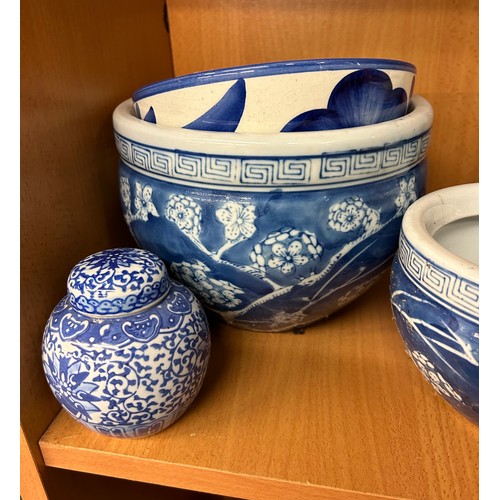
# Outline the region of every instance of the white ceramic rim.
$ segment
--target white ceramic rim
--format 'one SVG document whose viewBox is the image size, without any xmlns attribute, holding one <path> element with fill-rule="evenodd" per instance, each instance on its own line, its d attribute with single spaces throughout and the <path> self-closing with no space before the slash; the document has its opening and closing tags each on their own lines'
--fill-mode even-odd
<svg viewBox="0 0 500 500">
<path fill-rule="evenodd" d="M 475 283 L 479 284 L 479 266 L 459 256 L 442 246 L 433 236 L 438 230 L 447 224 L 467 217 L 479 216 L 479 183 L 470 183 L 445 188 L 426 194 L 413 203 L 407 210 L 403 218 L 401 230 L 408 243 L 420 253 L 426 259 L 434 263 L 438 266 L 460 277 L 465 278 Z"/>
<path fill-rule="evenodd" d="M 262 133 L 243 133 L 202 131 L 156 125 L 137 118 L 133 113 L 133 100 L 128 99 L 117 106 L 113 113 L 113 124 L 115 132 L 127 138 L 151 147 L 174 149 L 203 154 L 254 157 L 293 157 L 322 155 L 343 151 L 356 151 L 380 147 L 386 144 L 410 139 L 419 136 L 431 128 L 433 120 L 433 110 L 431 105 L 423 96 L 414 95 L 410 101 L 410 111 L 403 117 L 371 125 L 323 131 L 277 133 L 272 134 Z"/>
</svg>

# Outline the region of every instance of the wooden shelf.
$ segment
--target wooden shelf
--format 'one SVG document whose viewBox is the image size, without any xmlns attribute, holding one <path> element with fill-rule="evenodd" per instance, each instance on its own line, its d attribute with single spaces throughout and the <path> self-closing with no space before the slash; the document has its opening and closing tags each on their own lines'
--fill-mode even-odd
<svg viewBox="0 0 500 500">
<path fill-rule="evenodd" d="M 54 467 L 242 498 L 330 499 L 389 498 L 423 499 L 460 498 L 478 498 L 478 428 L 460 415 L 438 396 L 421 375 L 405 352 L 391 314 L 387 274 L 361 298 L 324 322 L 308 328 L 304 335 L 246 332 L 214 322 L 212 330 L 213 348 L 207 379 L 195 402 L 178 422 L 158 435 L 138 440 L 109 438 L 90 431 L 61 411 L 39 441 L 45 464 Z"/>
<path fill-rule="evenodd" d="M 89 431 L 62 412 L 47 384 L 40 359 L 41 335 L 50 312 L 64 294 L 67 275 L 77 261 L 102 249 L 135 244 L 120 210 L 116 181 L 117 155 L 110 122 L 114 108 L 142 85 L 187 72 L 270 61 L 322 57 L 387 57 L 411 61 L 419 68 L 414 91 L 432 102 L 435 113 L 429 157 L 428 190 L 479 180 L 478 63 L 479 4 L 469 0 L 389 0 L 385 2 L 337 0 L 178 0 L 61 2 L 57 0 L 41 0 L 21 5 L 22 32 L 21 49 L 21 305 L 20 351 L 21 491 L 22 500 L 67 500 L 69 487 L 71 500 L 94 498 L 138 498 L 178 498 L 171 486 L 185 488 L 179 498 L 205 498 L 196 490 L 244 498 L 289 499 L 392 497 L 419 499 L 476 499 L 478 495 L 478 429 L 448 406 L 423 379 L 405 353 L 390 311 L 386 278 L 361 299 L 327 321 L 307 329 L 305 335 L 251 333 L 213 323 L 213 354 L 207 379 L 195 403 L 179 422 L 159 435 L 136 441 L 106 438 Z M 138 484 L 113 478 L 126 478 L 144 482 Z"/>
</svg>

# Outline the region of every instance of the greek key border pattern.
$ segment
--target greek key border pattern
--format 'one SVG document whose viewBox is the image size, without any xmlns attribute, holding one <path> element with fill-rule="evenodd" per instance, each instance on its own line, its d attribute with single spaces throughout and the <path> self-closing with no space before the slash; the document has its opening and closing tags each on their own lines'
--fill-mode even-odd
<svg viewBox="0 0 500 500">
<path fill-rule="evenodd" d="M 236 157 L 208 155 L 150 147 L 136 142 L 115 133 L 116 146 L 120 156 L 125 163 L 136 169 L 177 182 L 200 182 L 205 185 L 224 186 L 261 187 L 271 188 L 291 186 L 321 186 L 360 181 L 366 178 L 386 177 L 415 166 L 425 158 L 429 144 L 430 130 L 419 136 L 407 141 L 387 145 L 382 149 L 351 151 L 329 155 L 292 158 L 257 157 Z"/>
<path fill-rule="evenodd" d="M 447 304 L 451 304 L 453 308 L 474 322 L 478 322 L 479 318 L 479 285 L 466 279 L 460 277 L 426 260 L 408 241 L 402 233 L 400 238 L 398 256 L 402 267 L 409 278 L 419 287 L 437 299 Z"/>
</svg>

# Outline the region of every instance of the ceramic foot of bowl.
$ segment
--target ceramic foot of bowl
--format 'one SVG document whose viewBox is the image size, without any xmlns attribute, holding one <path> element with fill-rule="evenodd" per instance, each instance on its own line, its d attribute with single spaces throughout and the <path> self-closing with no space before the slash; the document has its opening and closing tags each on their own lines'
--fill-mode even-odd
<svg viewBox="0 0 500 500">
<path fill-rule="evenodd" d="M 400 246 L 394 261 L 391 274 L 391 300 L 394 316 L 408 353 L 425 378 L 448 403 L 472 421 L 478 424 L 479 416 L 479 272 L 478 243 L 479 211 L 478 200 L 479 184 L 467 184 L 443 189 L 424 196 L 409 208 L 403 219 Z"/>
</svg>

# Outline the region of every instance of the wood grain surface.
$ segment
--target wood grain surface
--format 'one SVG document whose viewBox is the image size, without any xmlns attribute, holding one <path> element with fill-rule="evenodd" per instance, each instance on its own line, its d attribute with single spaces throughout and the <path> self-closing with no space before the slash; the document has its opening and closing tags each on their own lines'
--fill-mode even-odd
<svg viewBox="0 0 500 500">
<path fill-rule="evenodd" d="M 20 497 L 24 500 L 48 500 L 47 493 L 35 461 L 33 458 L 28 442 L 22 428 L 20 428 Z"/>
<path fill-rule="evenodd" d="M 162 434 L 138 441 L 109 439 L 86 430 L 61 410 L 45 382 L 39 354 L 43 329 L 50 312 L 64 294 L 68 271 L 80 258 L 105 248 L 134 244 L 120 213 L 117 183 L 117 158 L 112 133 L 111 115 L 114 107 L 140 86 L 177 74 L 219 67 L 286 59 L 321 57 L 388 57 L 412 61 L 418 70 L 415 91 L 430 100 L 435 112 L 429 159 L 428 190 L 478 180 L 478 2 L 473 0 L 188 0 L 167 0 L 169 35 L 164 26 L 164 0 L 114 2 L 42 0 L 21 4 L 21 264 L 20 393 L 22 490 L 24 500 L 41 497 L 44 488 L 50 500 L 68 500 L 68 489 L 75 488 L 72 499 L 103 498 L 112 490 L 122 498 L 203 498 L 202 492 L 246 498 L 330 498 L 347 499 L 388 496 L 395 498 L 473 500 L 478 497 L 478 429 L 453 411 L 428 386 L 405 354 L 390 313 L 384 281 L 355 305 L 298 336 L 240 332 L 215 322 L 213 355 L 209 375 L 196 402 L 179 422 Z"/>
<path fill-rule="evenodd" d="M 123 440 L 101 436 L 87 429 L 64 413 L 60 413 L 40 442 L 45 461 L 48 465 L 245 498 L 265 499 L 283 497 L 289 499 L 312 498 L 353 499 L 365 496 L 436 500 L 448 498 L 478 498 L 478 428 L 460 415 L 436 394 L 407 356 L 391 315 L 387 275 L 378 284 L 363 297 L 323 323 L 307 328 L 304 335 L 244 332 L 219 324 L 213 325 L 213 351 L 207 378 L 196 401 L 178 422 L 160 434 L 137 440 Z"/>
<path fill-rule="evenodd" d="M 22 27 L 20 45 L 21 79 L 21 110 L 20 258 L 20 418 L 28 449 L 31 455 L 23 456 L 22 467 L 35 460 L 36 470 L 41 474 L 52 499 L 59 482 L 57 475 L 46 473 L 37 441 L 60 409 L 45 380 L 41 360 L 41 342 L 44 326 L 53 308 L 66 292 L 66 280 L 71 267 L 86 255 L 109 247 L 134 244 L 121 215 L 118 196 L 117 173 L 118 159 L 114 142 L 111 116 L 114 108 L 136 88 L 152 80 L 171 76 L 169 40 L 163 24 L 163 0 L 155 0 L 145 3 L 129 0 L 118 3 L 93 0 L 87 2 L 41 0 L 21 4 L 20 11 Z"/>
<path fill-rule="evenodd" d="M 380 0 L 167 0 L 174 69 L 176 75 L 228 66 L 294 59 L 338 57 L 368 57 L 401 59 L 414 63 L 417 68 L 415 92 L 427 98 L 434 108 L 435 117 L 429 154 L 429 191 L 455 184 L 479 181 L 479 21 L 477 0 Z"/>
</svg>

